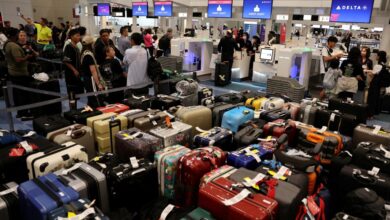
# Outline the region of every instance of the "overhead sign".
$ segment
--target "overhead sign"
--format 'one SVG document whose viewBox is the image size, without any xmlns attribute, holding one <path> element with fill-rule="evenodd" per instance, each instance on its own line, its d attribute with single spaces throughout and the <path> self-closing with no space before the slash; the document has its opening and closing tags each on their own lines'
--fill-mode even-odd
<svg viewBox="0 0 390 220">
<path fill-rule="evenodd" d="M 167 17 L 171 17 L 172 15 L 172 2 L 170 1 L 155 1 L 154 4 L 154 16 Z"/>
<path fill-rule="evenodd" d="M 333 22 L 338 22 L 359 23 L 370 23 L 374 0 L 333 0 L 331 8 L 330 21 Z"/>
<path fill-rule="evenodd" d="M 133 2 L 132 5 L 132 10 L 133 16 L 147 16 L 148 14 L 148 2 Z"/>
<path fill-rule="evenodd" d="M 207 14 L 209 18 L 231 18 L 232 16 L 232 0 L 209 0 L 208 3 L 208 14 Z"/>
<path fill-rule="evenodd" d="M 243 5 L 243 13 L 242 17 L 244 18 L 253 19 L 271 19 L 272 13 L 273 0 L 244 0 Z"/>
</svg>

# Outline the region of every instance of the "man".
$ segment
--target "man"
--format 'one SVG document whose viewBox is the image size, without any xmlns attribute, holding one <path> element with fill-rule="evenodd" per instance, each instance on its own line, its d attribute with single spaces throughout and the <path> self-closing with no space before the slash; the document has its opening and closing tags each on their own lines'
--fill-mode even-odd
<svg viewBox="0 0 390 220">
<path fill-rule="evenodd" d="M 172 28 L 168 28 L 167 32 L 164 36 L 160 38 L 158 45 L 159 49 L 163 50 L 164 56 L 169 56 L 171 52 L 171 40 L 173 36 L 173 32 Z"/>
<path fill-rule="evenodd" d="M 334 55 L 333 50 L 335 47 L 338 41 L 338 40 L 336 37 L 332 36 L 330 36 L 327 41 L 327 46 L 322 49 L 322 55 L 324 63 L 325 70 L 321 72 L 324 72 L 324 74 L 327 70 L 329 66 L 331 61 L 340 59 L 343 55 L 342 53 L 337 53 L 339 54 Z"/>
<path fill-rule="evenodd" d="M 115 49 L 116 55 L 117 58 L 121 60 L 123 59 L 123 55 L 120 52 L 115 46 L 113 42 L 110 38 L 110 36 L 111 30 L 107 29 L 103 29 L 99 32 L 100 36 L 101 37 L 97 39 L 95 43 L 94 51 L 96 60 L 99 65 L 103 63 L 105 59 L 105 53 L 104 48 L 107 46 L 111 46 Z"/>
<path fill-rule="evenodd" d="M 9 21 L 4 21 L 4 28 L 8 29 L 11 28 L 11 22 Z"/>
<path fill-rule="evenodd" d="M 27 35 L 29 43 L 30 41 L 31 43 L 34 39 L 35 31 L 35 25 L 31 24 L 27 24 L 26 26 L 25 24 L 25 31 Z M 31 18 L 26 18 L 29 20 L 31 20 Z"/>
<path fill-rule="evenodd" d="M 229 74 L 228 81 L 230 81 L 231 75 L 231 71 L 233 63 L 234 50 L 240 50 L 240 49 L 235 41 L 232 36 L 232 32 L 233 31 L 229 30 L 226 32 L 226 36 L 221 39 L 218 45 L 218 52 L 221 53 L 221 62 L 227 62 L 229 67 Z"/>
<path fill-rule="evenodd" d="M 14 84 L 27 87 L 32 80 L 32 79 L 29 75 L 27 67 L 28 65 L 28 61 L 26 61 L 34 56 L 32 54 L 26 55 L 23 49 L 17 44 L 18 38 L 19 30 L 13 28 L 9 28 L 7 34 L 9 40 L 6 42 L 4 47 L 5 57 L 7 64 L 8 71 L 11 82 Z M 17 106 L 29 104 L 29 97 L 28 93 L 22 90 L 15 89 L 13 92 L 14 100 L 14 104 Z M 16 118 L 20 118 L 23 120 L 27 120 L 32 119 L 31 115 L 29 114 L 29 110 L 20 110 L 17 114 Z"/>
<path fill-rule="evenodd" d="M 25 18 L 24 15 L 21 15 L 21 18 L 25 20 L 28 24 L 34 24 L 35 27 L 37 31 L 37 45 L 39 50 L 42 50 L 46 44 L 47 46 L 52 40 L 52 30 L 47 26 L 49 22 L 48 21 L 46 18 L 41 18 L 40 23 L 33 23 L 33 21 Z"/>
<path fill-rule="evenodd" d="M 80 44 L 81 37 L 80 34 L 79 29 L 73 29 L 69 31 L 69 35 L 70 43 L 65 46 L 64 53 L 63 62 L 66 66 L 65 71 L 65 79 L 67 87 L 68 94 L 79 94 L 84 92 L 83 82 L 81 80 L 79 71 L 80 69 L 80 65 L 81 51 L 77 45 Z"/>
<path fill-rule="evenodd" d="M 125 26 L 124 26 L 120 28 L 120 32 L 121 36 L 118 40 L 118 48 L 121 54 L 125 54 L 125 51 L 131 47 L 129 38 L 128 37 L 128 28 Z"/>
<path fill-rule="evenodd" d="M 81 26 L 77 28 L 72 28 L 71 30 L 75 29 L 76 31 L 77 29 L 80 35 L 80 39 L 81 39 L 86 35 L 86 28 L 82 26 Z M 69 38 L 64 42 L 63 51 L 65 51 L 66 46 L 71 43 L 71 39 Z M 81 41 L 81 40 L 77 43 L 77 46 L 80 52 L 82 51 L 83 47 Z M 70 30 L 68 33 L 68 37 L 70 32 Z"/>
<path fill-rule="evenodd" d="M 127 86 L 130 86 L 132 89 L 129 91 L 133 94 L 138 96 L 141 95 L 145 95 L 149 94 L 148 84 L 153 84 L 147 74 L 148 57 L 146 49 L 140 46 L 143 40 L 143 36 L 139 33 L 133 33 L 131 36 L 131 48 L 126 50 L 125 55 L 123 61 L 125 65 L 128 65 L 127 82 Z"/>
</svg>

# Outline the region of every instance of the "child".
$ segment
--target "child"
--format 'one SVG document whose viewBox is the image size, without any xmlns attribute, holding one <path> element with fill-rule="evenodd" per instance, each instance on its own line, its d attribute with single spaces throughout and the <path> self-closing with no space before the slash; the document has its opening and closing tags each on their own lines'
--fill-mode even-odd
<svg viewBox="0 0 390 220">
<path fill-rule="evenodd" d="M 328 69 L 326 73 L 325 74 L 323 81 L 323 85 L 325 94 L 328 99 L 333 98 L 337 96 L 336 91 L 337 82 L 339 77 L 342 76 L 342 72 L 339 67 L 340 63 L 339 64 L 339 60 L 335 60 L 331 61 Z"/>
</svg>

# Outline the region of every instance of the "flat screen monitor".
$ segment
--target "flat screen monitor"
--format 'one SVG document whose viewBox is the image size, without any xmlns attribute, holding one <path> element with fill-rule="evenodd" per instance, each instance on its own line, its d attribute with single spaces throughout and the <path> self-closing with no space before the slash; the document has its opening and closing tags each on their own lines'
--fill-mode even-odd
<svg viewBox="0 0 390 220">
<path fill-rule="evenodd" d="M 136 16 L 147 16 L 148 14 L 148 2 L 134 2 L 132 3 L 133 15 Z"/>
<path fill-rule="evenodd" d="M 262 61 L 269 62 L 273 62 L 274 58 L 274 49 L 270 48 L 261 48 L 260 51 L 260 60 Z"/>
<path fill-rule="evenodd" d="M 101 3 L 97 4 L 97 16 L 109 16 L 111 15 L 111 11 L 110 4 L 106 3 Z"/>
<path fill-rule="evenodd" d="M 208 12 L 207 17 L 210 18 L 231 18 L 232 16 L 232 0 L 209 0 L 208 3 Z"/>
<path fill-rule="evenodd" d="M 185 36 L 190 37 L 194 37 L 195 35 L 195 30 L 192 28 L 186 28 L 185 31 Z"/>
<path fill-rule="evenodd" d="M 318 21 L 319 20 L 319 16 L 317 15 L 312 15 L 311 17 L 311 21 Z"/>
<path fill-rule="evenodd" d="M 371 15 L 372 13 L 374 0 L 333 0 L 330 12 L 330 21 L 333 22 L 357 23 L 371 23 Z"/>
<path fill-rule="evenodd" d="M 293 14 L 292 19 L 293 20 L 303 20 L 304 16 L 304 15 Z"/>
<path fill-rule="evenodd" d="M 244 0 L 243 5 L 243 12 L 242 17 L 246 19 L 271 19 L 272 13 L 273 0 Z"/>
<path fill-rule="evenodd" d="M 124 8 L 116 7 L 112 7 L 111 12 L 111 16 L 116 17 L 125 17 L 125 13 L 126 9 Z"/>
<path fill-rule="evenodd" d="M 155 1 L 154 4 L 154 16 L 165 17 L 171 17 L 172 15 L 172 2 L 170 1 Z"/>
<path fill-rule="evenodd" d="M 126 17 L 133 17 L 132 10 L 133 9 L 127 8 L 126 11 Z"/>
</svg>

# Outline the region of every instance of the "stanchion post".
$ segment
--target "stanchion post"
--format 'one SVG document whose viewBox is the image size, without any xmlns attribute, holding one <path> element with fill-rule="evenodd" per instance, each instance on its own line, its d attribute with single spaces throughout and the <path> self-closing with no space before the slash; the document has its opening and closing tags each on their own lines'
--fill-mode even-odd
<svg viewBox="0 0 390 220">
<path fill-rule="evenodd" d="M 2 87 L 5 101 L 6 109 L 10 108 L 11 106 L 9 97 L 8 88 L 7 86 L 4 86 Z M 9 125 L 9 129 L 10 131 L 14 131 L 14 124 L 13 119 L 12 112 L 6 111 L 6 116 L 8 120 Z"/>
</svg>

